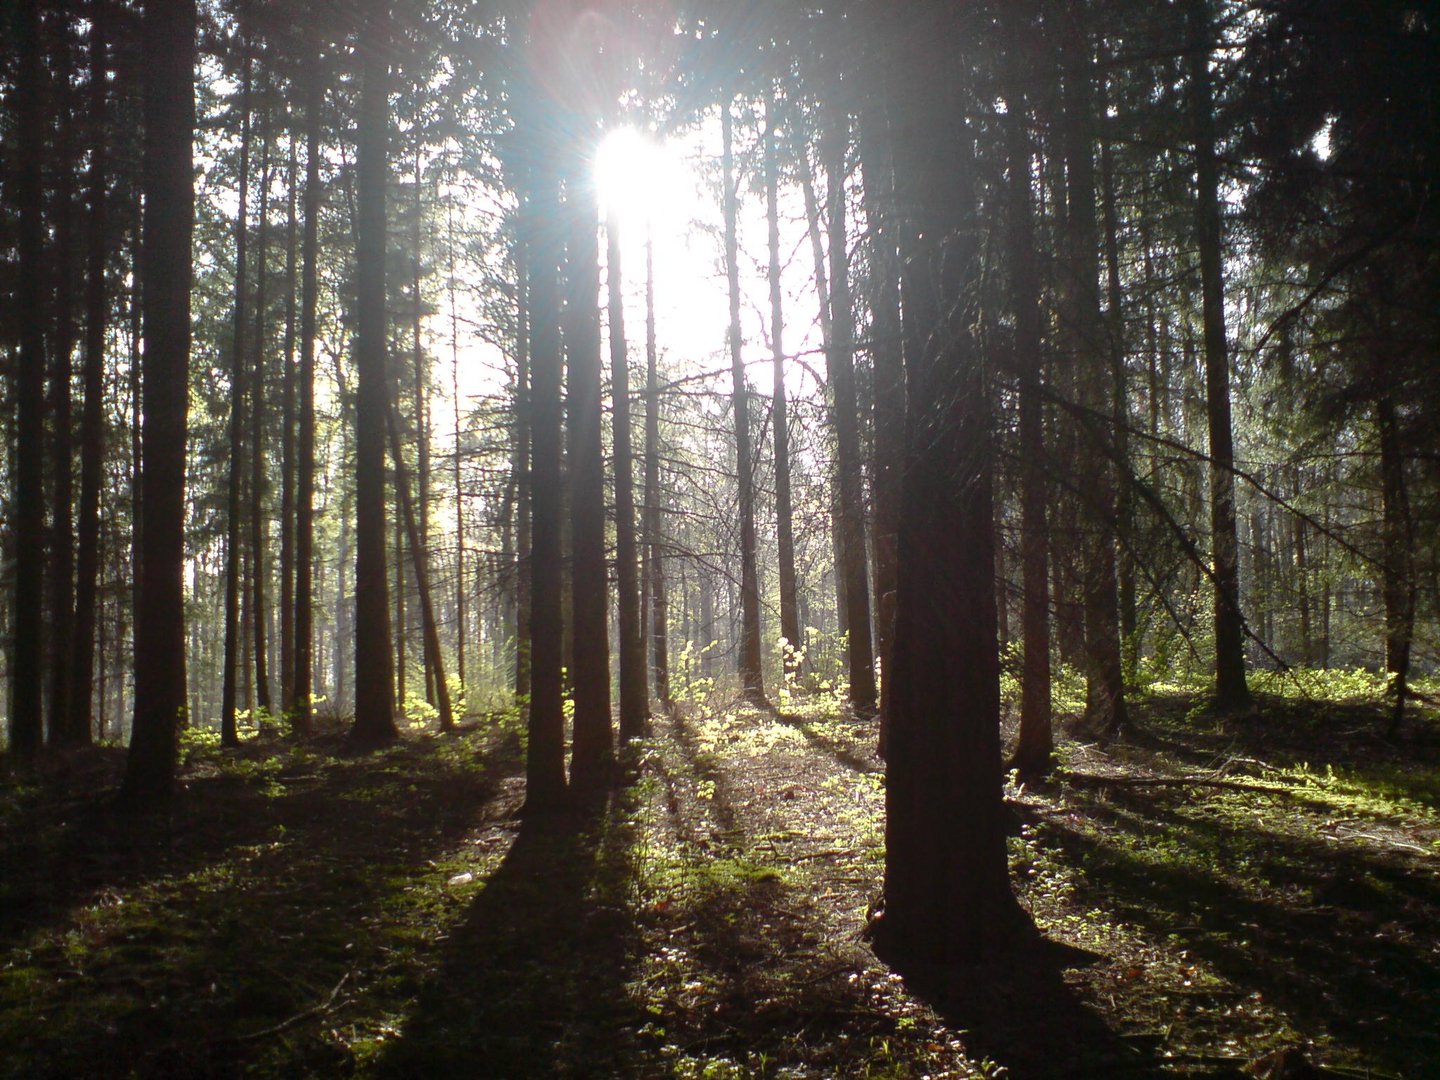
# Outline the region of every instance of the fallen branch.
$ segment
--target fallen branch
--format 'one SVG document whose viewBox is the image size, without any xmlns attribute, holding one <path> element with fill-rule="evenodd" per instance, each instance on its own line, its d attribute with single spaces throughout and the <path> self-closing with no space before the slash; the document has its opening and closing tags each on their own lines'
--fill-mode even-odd
<svg viewBox="0 0 1440 1080">
<path fill-rule="evenodd" d="M 347 972 L 341 977 L 324 1002 L 303 1011 L 281 1022 L 258 1031 L 233 1036 L 221 1041 L 238 1042 L 246 1042 L 264 1038 L 281 1033 L 311 1018 L 328 1012 L 333 1008 L 342 988 L 350 977 L 351 972 Z"/>
</svg>

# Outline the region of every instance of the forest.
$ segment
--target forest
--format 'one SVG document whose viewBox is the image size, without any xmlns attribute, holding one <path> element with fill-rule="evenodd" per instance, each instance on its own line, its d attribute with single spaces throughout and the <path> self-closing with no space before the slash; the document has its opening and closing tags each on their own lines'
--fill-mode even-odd
<svg viewBox="0 0 1440 1080">
<path fill-rule="evenodd" d="M 1440 2 L 1351 0 L 4 0 L 0 29 L 0 1077 L 1262 1077 L 1430 1077 L 1440 1068 Z"/>
</svg>

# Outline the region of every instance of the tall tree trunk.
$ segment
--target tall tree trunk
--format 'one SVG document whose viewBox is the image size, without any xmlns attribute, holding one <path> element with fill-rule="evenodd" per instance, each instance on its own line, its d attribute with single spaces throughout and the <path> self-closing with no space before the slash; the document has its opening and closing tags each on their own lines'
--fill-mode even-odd
<svg viewBox="0 0 1440 1080">
<path fill-rule="evenodd" d="M 638 578 L 628 351 L 625 329 L 621 239 L 618 215 L 612 208 L 606 224 L 609 333 L 612 378 L 614 463 L 615 478 L 619 677 L 619 732 L 622 743 L 646 735 L 648 727 L 648 687 Z"/>
<path fill-rule="evenodd" d="M 296 351 L 298 266 L 298 155 L 296 135 L 292 116 L 287 127 L 288 156 L 287 181 L 285 300 L 281 418 L 280 597 L 280 708 L 288 718 L 294 715 L 295 646 L 294 642 L 295 556 Z"/>
<path fill-rule="evenodd" d="M 1070 344 L 1076 352 L 1080 405 L 1083 410 L 1080 458 L 1088 520 L 1083 542 L 1083 600 L 1087 694 L 1086 718 L 1097 730 L 1114 735 L 1127 727 L 1119 627 L 1116 564 L 1116 472 L 1111 425 L 1114 411 L 1111 357 L 1099 302 L 1099 237 L 1091 126 L 1095 117 L 1093 94 L 1094 65 L 1087 27 L 1063 27 L 1061 53 L 1065 68 L 1063 143 L 1067 183 L 1068 297 Z"/>
<path fill-rule="evenodd" d="M 1049 555 L 1043 406 L 1043 378 L 1044 366 L 1040 288 L 1032 213 L 1032 148 L 1028 131 L 1029 115 L 1023 88 L 1029 64 L 1025 62 L 1028 26 L 1012 25 L 1009 29 L 1006 74 L 1009 83 L 1005 129 L 1007 157 L 1008 250 L 1010 265 L 1011 305 L 1015 322 L 1015 352 L 1019 389 L 1019 414 L 1023 651 L 1019 732 L 1012 763 L 1025 778 L 1046 774 L 1051 768 L 1054 743 L 1052 726 L 1048 563 Z"/>
<path fill-rule="evenodd" d="M 105 452 L 105 390 L 104 379 L 105 335 L 108 300 L 105 281 L 107 228 L 106 177 L 108 150 L 105 140 L 107 111 L 108 0 L 90 0 L 90 65 L 89 86 L 90 156 L 87 181 L 89 205 L 86 244 L 86 328 L 82 372 L 83 400 L 80 439 L 80 492 L 78 526 L 76 616 L 73 670 L 74 676 L 68 728 L 74 741 L 85 745 L 92 741 L 92 674 L 95 668 L 101 551 L 100 504 Z M 103 726 L 104 694 L 101 690 L 99 710 Z M 102 646 L 100 670 L 103 683 L 104 657 Z"/>
<path fill-rule="evenodd" d="M 849 280 L 845 182 L 848 141 L 848 116 L 839 106 L 826 109 L 822 146 L 829 198 L 828 240 L 831 316 L 830 340 L 826 355 L 837 447 L 837 478 L 839 517 L 839 573 L 843 575 L 848 645 L 849 704 L 860 715 L 873 714 L 877 700 L 874 672 L 865 534 L 863 481 L 853 354 L 853 318 Z"/>
<path fill-rule="evenodd" d="M 312 45 L 312 67 L 305 81 L 306 178 L 305 182 L 300 324 L 299 412 L 297 438 L 295 573 L 295 660 L 293 720 L 297 734 L 307 734 L 312 725 L 314 652 L 313 597 L 315 440 L 315 405 L 314 396 L 318 293 L 318 228 L 321 203 L 320 158 L 321 113 L 324 97 L 322 59 L 317 39 Z"/>
<path fill-rule="evenodd" d="M 238 179 L 238 207 L 235 244 L 236 258 L 229 423 L 228 427 L 227 516 L 224 615 L 224 651 L 222 677 L 221 734 L 222 746 L 233 747 L 239 744 L 237 721 L 237 675 L 243 654 L 240 648 L 240 603 L 242 548 L 242 481 L 244 460 L 244 420 L 248 389 L 245 300 L 248 265 L 247 255 L 252 76 L 253 61 L 248 35 L 242 41 L 243 57 L 240 160 Z"/>
<path fill-rule="evenodd" d="M 52 485 L 50 544 L 50 672 L 49 735 L 52 744 L 75 745 L 85 740 L 70 729 L 70 701 L 73 693 L 74 599 L 73 432 L 72 370 L 75 334 L 74 295 L 75 262 L 73 241 L 75 154 L 73 131 L 75 124 L 72 45 L 69 3 L 59 5 L 53 44 L 55 59 L 55 113 L 61 117 L 54 150 L 57 165 L 54 197 L 54 249 L 49 273 L 54 284 L 49 398 L 52 420 L 50 469 Z"/>
<path fill-rule="evenodd" d="M 394 715 L 394 670 L 391 652 L 385 534 L 385 452 L 388 391 L 385 269 L 387 150 L 389 140 L 388 61 L 390 50 L 389 0 L 369 0 L 363 31 L 357 162 L 358 231 L 356 257 L 356 430 L 355 701 L 355 720 L 351 737 L 360 745 L 379 745 L 393 740 L 398 735 Z"/>
<path fill-rule="evenodd" d="M 1234 459 L 1224 303 L 1223 250 L 1210 71 L 1211 31 L 1207 0 L 1187 0 L 1187 13 L 1191 23 L 1192 45 L 1189 55 L 1190 103 L 1196 166 L 1196 236 L 1200 262 L 1205 353 L 1205 383 L 1210 457 L 1208 469 L 1212 536 L 1216 655 L 1215 705 L 1222 709 L 1244 708 L 1251 700 L 1246 680 L 1243 619 L 1239 605 L 1238 545 L 1233 474 Z"/>
<path fill-rule="evenodd" d="M 724 212 L 725 250 L 729 300 L 729 326 L 728 335 L 732 380 L 732 401 L 736 441 L 736 475 L 739 494 L 742 622 L 739 655 L 739 673 L 746 698 L 755 703 L 764 703 L 761 634 L 761 621 L 754 511 L 754 482 L 750 436 L 749 396 L 742 351 L 738 254 L 738 195 L 735 176 L 731 103 L 727 100 L 722 106 L 723 208 Z"/>
<path fill-rule="evenodd" d="M 532 529 L 531 576 L 530 704 L 528 722 L 525 808 L 528 814 L 545 814 L 559 809 L 565 801 L 564 722 L 562 691 L 562 402 L 561 299 L 559 271 L 563 241 L 562 213 L 554 145 L 536 116 L 527 129 L 536 146 L 528 178 L 530 197 L 522 215 L 522 237 L 527 249 L 529 323 Z"/>
<path fill-rule="evenodd" d="M 459 320 L 456 286 L 454 203 L 453 197 L 447 205 L 447 255 L 448 267 L 447 288 L 450 319 L 451 383 L 453 414 L 453 484 L 455 504 L 456 555 L 455 613 L 456 621 L 455 639 L 457 674 L 461 695 L 465 694 L 466 680 L 466 656 L 465 641 L 467 632 L 465 499 L 462 471 L 462 421 L 460 375 Z"/>
<path fill-rule="evenodd" d="M 406 540 L 403 520 L 397 517 L 394 523 L 393 538 L 394 572 L 394 607 L 395 629 L 394 638 L 395 660 L 395 708 L 403 715 L 408 696 L 407 683 L 407 655 L 408 629 L 406 611 L 407 578 L 406 559 Z"/>
<path fill-rule="evenodd" d="M 880 662 L 881 754 L 885 748 L 894 624 L 898 524 L 903 463 L 905 392 L 899 283 L 900 270 L 894 224 L 895 204 L 888 132 L 883 110 L 872 103 L 862 108 L 859 126 L 859 141 L 864 177 L 865 210 L 870 237 L 871 347 L 874 393 L 874 469 L 872 484 L 873 539 L 875 551 L 876 644 Z"/>
<path fill-rule="evenodd" d="M 144 66 L 144 234 L 140 272 L 144 324 L 143 535 L 141 542 L 143 569 L 135 621 L 134 706 L 131 742 L 120 796 L 123 805 L 135 809 L 167 804 L 173 792 L 180 728 L 186 708 L 184 608 L 183 597 L 186 438 L 190 336 L 191 240 L 194 221 L 192 139 L 195 123 L 194 79 L 197 21 L 194 0 L 175 0 L 146 7 L 141 31 Z"/>
<path fill-rule="evenodd" d="M 518 700 L 529 700 L 531 692 L 532 582 L 533 492 L 531 444 L 532 416 L 531 378 L 530 251 L 524 231 L 527 211 L 523 204 L 518 214 L 522 234 L 515 245 L 515 265 L 517 284 L 516 396 L 514 414 L 514 469 L 517 491 L 516 582 L 516 648 L 513 689 Z"/>
<path fill-rule="evenodd" d="M 794 539 L 788 411 L 785 372 L 783 292 L 781 276 L 779 213 L 779 163 L 775 144 L 778 124 L 774 84 L 768 84 L 765 102 L 764 157 L 766 196 L 768 267 L 773 375 L 772 409 L 778 556 L 778 573 L 781 631 L 784 642 L 783 668 L 787 678 L 799 673 L 804 644 L 799 623 Z"/>
<path fill-rule="evenodd" d="M 898 202 L 908 213 L 903 290 L 906 343 L 923 343 L 923 353 L 907 356 L 907 446 L 900 521 L 894 676 L 887 759 L 884 909 L 875 927 L 879 945 L 902 962 L 952 963 L 1004 948 L 1019 932 L 1025 919 L 1010 890 L 1005 849 L 999 730 L 999 674 L 993 578 L 991 468 L 986 393 L 981 362 L 970 335 L 977 264 L 972 137 L 966 127 L 954 47 L 963 40 L 956 10 L 942 0 L 932 0 L 886 16 L 892 117 Z"/>
<path fill-rule="evenodd" d="M 669 673 L 668 627 L 668 601 L 666 585 L 659 465 L 659 387 L 654 282 L 654 244 L 647 223 L 646 256 L 646 406 L 644 465 L 645 502 L 644 517 L 646 575 L 649 604 L 649 623 L 656 692 L 661 703 L 668 709 L 672 706 Z"/>
<path fill-rule="evenodd" d="M 43 139 L 45 109 L 41 43 L 40 0 L 21 0 L 16 20 L 18 64 L 15 89 L 17 126 L 15 168 L 19 233 L 15 301 L 21 317 L 16 383 L 17 429 L 14 469 L 15 580 L 9 740 L 10 755 L 23 767 L 32 766 L 40 753 L 43 736 L 43 621 L 45 566 L 44 535 L 44 475 L 45 352 L 41 266 L 44 252 Z"/>
<path fill-rule="evenodd" d="M 266 495 L 270 486 L 265 447 L 268 334 L 267 287 L 268 283 L 269 213 L 273 124 L 273 106 L 268 78 L 262 84 L 262 139 L 256 263 L 254 367 L 250 415 L 250 505 L 248 514 L 250 530 L 253 640 L 257 707 L 267 714 L 273 713 L 269 681 L 267 616 L 269 609 L 267 594 L 270 572 L 267 551 Z"/>
<path fill-rule="evenodd" d="M 568 459 L 570 464 L 573 561 L 572 635 L 574 659 L 574 714 L 571 783 L 578 793 L 589 796 L 608 786 L 613 755 L 608 630 L 608 578 L 605 556 L 605 487 L 602 430 L 602 345 L 600 332 L 598 214 L 593 185 L 579 162 L 589 158 L 570 147 L 572 164 L 567 177 L 566 208 L 568 229 L 565 352 L 567 365 Z"/>
<path fill-rule="evenodd" d="M 421 577 L 428 578 L 429 546 L 429 517 L 431 478 L 431 442 L 432 432 L 429 408 L 430 384 L 428 365 L 422 342 L 422 320 L 423 308 L 421 247 L 423 240 L 423 209 L 421 195 L 423 171 L 417 122 L 412 215 L 412 361 L 417 454 L 419 549 L 412 552 L 412 560 L 426 567 L 425 573 L 417 572 L 417 589 Z M 424 654 L 425 691 L 427 703 L 437 705 L 436 671 L 427 648 Z"/>
</svg>

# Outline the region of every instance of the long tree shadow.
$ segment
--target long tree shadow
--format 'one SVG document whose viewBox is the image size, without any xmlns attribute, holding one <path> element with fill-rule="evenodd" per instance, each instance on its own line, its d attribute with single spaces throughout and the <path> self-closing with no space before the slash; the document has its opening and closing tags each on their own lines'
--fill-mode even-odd
<svg viewBox="0 0 1440 1080">
<path fill-rule="evenodd" d="M 633 1056 L 633 1035 L 645 1018 L 624 991 L 639 939 L 633 913 L 635 880 L 632 793 L 627 791 L 590 820 L 526 821 L 506 856 L 450 936 L 436 974 L 420 989 L 413 1012 L 377 1062 L 377 1075 L 392 1077 L 481 1076 L 485 1077 L 626 1075 L 621 1063 Z"/>
<path fill-rule="evenodd" d="M 1311 1038 L 1328 1037 L 1370 1062 L 1403 1075 L 1436 1075 L 1440 1068 L 1440 1043 L 1433 1026 L 1440 1009 L 1440 972 L 1435 965 L 1435 925 L 1440 915 L 1440 882 L 1427 870 L 1405 867 L 1388 858 L 1306 837 L 1245 829 L 1186 814 L 1132 792 L 1113 795 L 1113 807 L 1089 806 L 1087 812 L 1111 825 L 1113 840 L 1053 822 L 1054 836 L 1069 859 L 1083 867 L 1077 899 L 1112 908 L 1158 937 L 1180 934 L 1189 950 L 1239 987 L 1260 993 Z M 1163 837 L 1173 855 L 1155 856 L 1139 838 Z M 1264 885 L 1261 895 L 1241 880 L 1246 875 Z"/>
<path fill-rule="evenodd" d="M 49 887 L 43 901 L 8 922 L 11 992 L 26 978 L 33 989 L 28 1010 L 0 1011 L 0 1043 L 10 1043 L 0 1076 L 237 1075 L 256 1065 L 325 1075 L 346 1065 L 346 1054 L 311 1023 L 279 1039 L 258 1037 L 271 1027 L 314 1012 L 340 983 L 373 985 L 406 941 L 406 929 L 379 917 L 399 904 L 417 879 L 474 827 L 494 795 L 506 764 L 456 742 L 423 740 L 365 759 L 308 758 L 283 764 L 259 778 L 227 775 L 192 778 L 179 806 L 194 818 L 188 835 L 182 817 L 127 827 L 98 815 L 80 815 L 56 835 L 32 838 L 39 864 L 26 869 L 38 879 L 69 852 L 89 861 Z M 110 837 L 133 845 L 107 855 L 101 845 Z M 80 833 L 98 821 L 110 822 L 95 838 Z M 24 1027 L 25 1016 L 42 1012 L 47 1022 Z"/>
</svg>

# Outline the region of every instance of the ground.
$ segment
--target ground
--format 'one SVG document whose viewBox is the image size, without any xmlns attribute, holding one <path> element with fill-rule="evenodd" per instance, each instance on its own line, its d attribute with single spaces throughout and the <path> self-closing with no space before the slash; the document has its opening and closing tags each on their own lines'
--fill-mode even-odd
<svg viewBox="0 0 1440 1080">
<path fill-rule="evenodd" d="M 875 958 L 863 933 L 882 880 L 883 769 L 872 753 L 873 729 L 820 702 L 790 702 L 773 713 L 715 699 L 661 719 L 629 763 L 631 782 L 594 816 L 523 825 L 520 735 L 502 720 L 452 735 L 412 735 L 384 753 L 353 755 L 336 736 L 298 744 L 260 738 L 231 753 L 194 740 L 173 816 L 139 823 L 115 818 L 106 797 L 118 778 L 120 751 L 103 749 L 56 763 L 38 783 L 0 788 L 0 1076 L 757 1077 L 1440 1076 L 1440 731 L 1424 714 L 1390 743 L 1381 706 L 1270 698 L 1246 715 L 1212 716 L 1192 697 L 1150 697 L 1137 706 L 1138 734 L 1118 745 L 1064 740 L 1059 771 L 1047 784 L 1009 789 L 1013 879 L 1042 936 L 1005 965 L 900 977 Z"/>
</svg>

